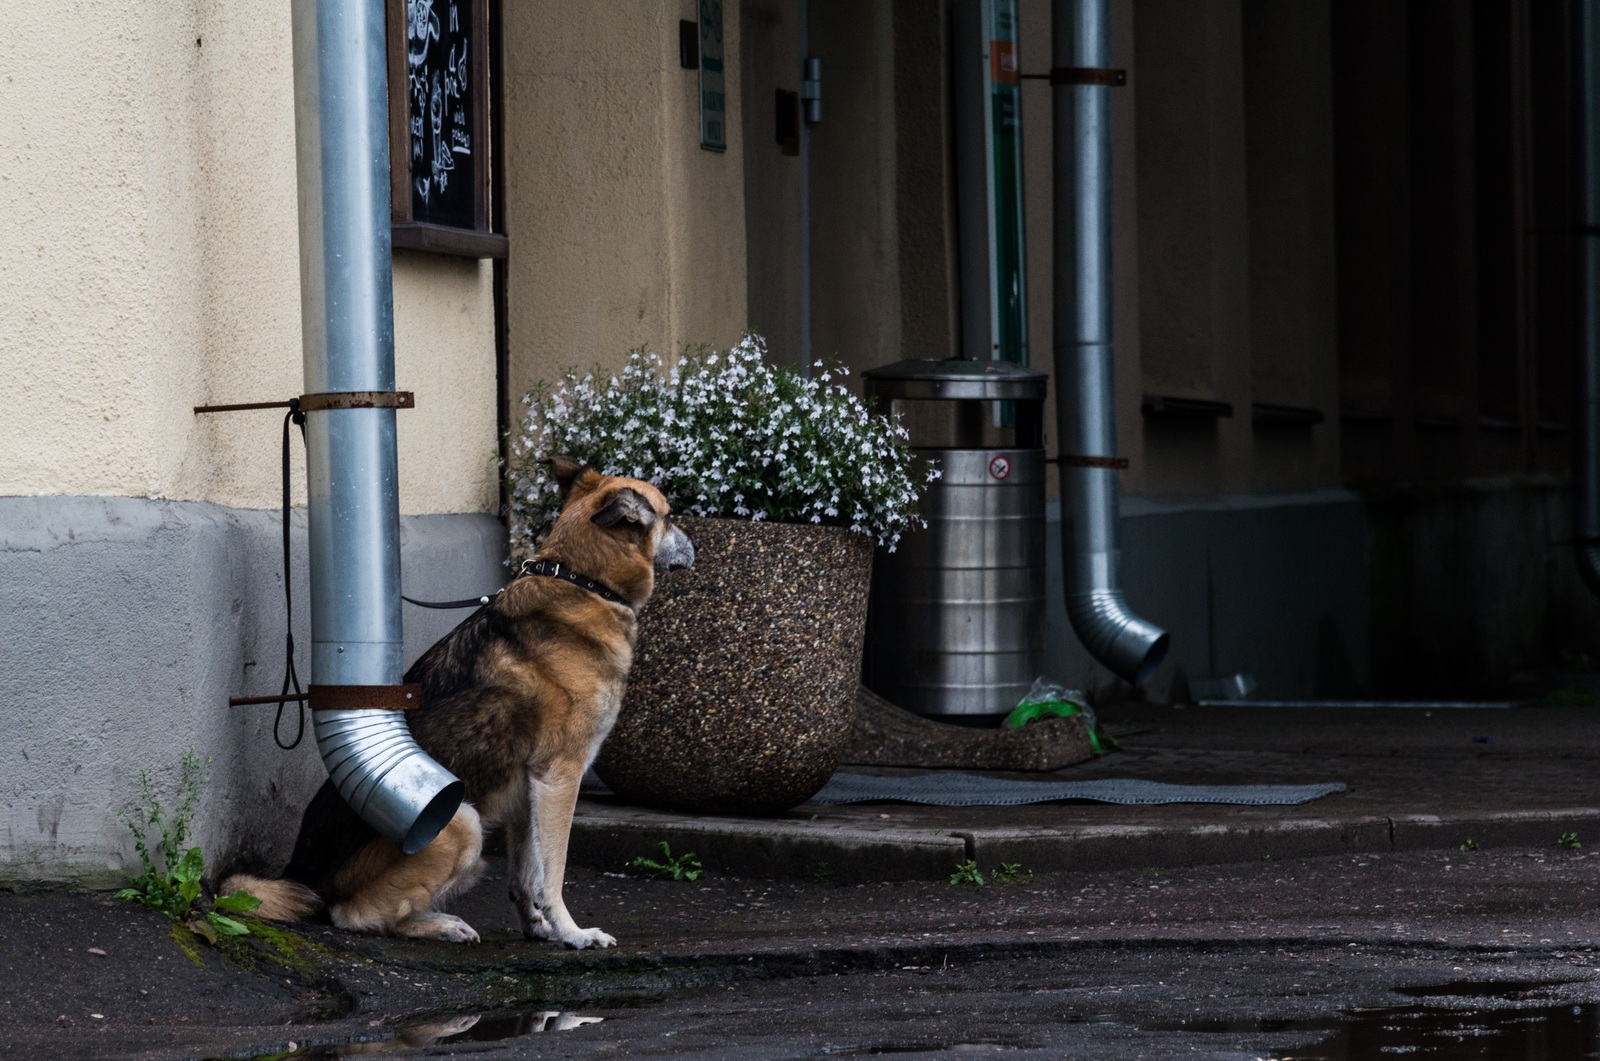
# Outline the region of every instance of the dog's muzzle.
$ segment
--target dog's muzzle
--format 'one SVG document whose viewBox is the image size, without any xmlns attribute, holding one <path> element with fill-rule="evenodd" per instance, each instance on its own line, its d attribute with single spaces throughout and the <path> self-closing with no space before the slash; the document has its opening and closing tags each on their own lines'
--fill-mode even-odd
<svg viewBox="0 0 1600 1061">
<path fill-rule="evenodd" d="M 653 565 L 657 572 L 669 572 L 691 567 L 695 558 L 695 546 L 691 539 L 674 525 L 670 525 L 657 547 Z"/>
</svg>

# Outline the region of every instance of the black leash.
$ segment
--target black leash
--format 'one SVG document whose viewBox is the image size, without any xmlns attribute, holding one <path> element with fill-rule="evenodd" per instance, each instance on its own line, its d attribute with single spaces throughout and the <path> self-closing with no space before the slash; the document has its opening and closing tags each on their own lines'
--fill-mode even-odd
<svg viewBox="0 0 1600 1061">
<path fill-rule="evenodd" d="M 403 594 L 400 599 L 417 606 L 432 609 L 459 609 L 486 606 L 494 599 L 490 594 L 477 597 L 452 601 L 425 601 L 412 598 Z"/>
<path fill-rule="evenodd" d="M 282 433 L 282 525 L 283 577 L 286 611 L 286 669 L 280 695 L 287 696 L 292 688 L 297 696 L 303 693 L 295 665 L 295 645 L 292 627 L 293 621 L 292 598 L 290 517 L 291 513 L 291 424 L 299 426 L 304 445 L 306 418 L 298 399 L 290 399 L 289 410 L 284 419 Z M 279 701 L 273 731 L 275 743 L 283 750 L 293 750 L 303 739 L 305 702 L 301 699 L 296 701 L 298 726 L 296 736 L 292 742 L 285 744 L 280 733 L 283 712 L 287 705 L 286 701 Z"/>
<path fill-rule="evenodd" d="M 632 605 L 618 593 L 604 584 L 577 573 L 557 561 L 525 559 L 519 567 L 516 577 L 539 576 L 557 578 L 569 582 L 597 595 L 608 601 L 626 606 L 633 610 Z M 504 588 L 494 594 L 452 601 L 424 601 L 402 595 L 402 600 L 421 607 L 435 609 L 459 609 L 487 606 Z"/>
</svg>

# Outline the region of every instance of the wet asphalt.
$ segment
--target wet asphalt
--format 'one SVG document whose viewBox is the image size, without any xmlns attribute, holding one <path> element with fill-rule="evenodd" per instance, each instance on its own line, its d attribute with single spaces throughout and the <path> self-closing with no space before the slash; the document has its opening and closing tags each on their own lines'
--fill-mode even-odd
<svg viewBox="0 0 1600 1061">
<path fill-rule="evenodd" d="M 229 959 L 203 948 L 197 965 L 174 943 L 164 918 L 97 893 L 0 893 L 0 1057 L 146 1058 L 395 1056 L 784 1058 L 931 1054 L 1117 1058 L 1583 1058 L 1600 1048 L 1600 852 L 1559 847 L 1552 835 L 1547 846 L 1347 855 L 1206 867 L 1039 874 L 1010 885 L 954 886 L 938 881 L 852 885 L 707 876 L 695 882 L 642 880 L 577 869 L 567 897 L 581 924 L 599 924 L 620 938 L 613 951 L 578 953 L 520 939 L 502 880 L 488 879 L 456 907 L 485 937 L 476 947 L 372 939 L 310 924 L 277 951 L 262 946 Z"/>
</svg>

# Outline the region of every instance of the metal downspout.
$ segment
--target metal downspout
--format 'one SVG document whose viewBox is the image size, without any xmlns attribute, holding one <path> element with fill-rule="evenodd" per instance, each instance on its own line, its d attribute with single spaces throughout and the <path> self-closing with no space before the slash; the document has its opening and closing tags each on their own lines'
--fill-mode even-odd
<svg viewBox="0 0 1600 1061">
<path fill-rule="evenodd" d="M 1054 230 L 1054 352 L 1059 448 L 1063 457 L 1115 458 L 1116 452 L 1113 375 L 1111 237 L 1111 86 L 1102 84 L 1062 84 L 1053 88 Z M 1081 467 L 1062 462 L 1060 472 L 1066 607 L 1073 628 L 1090 655 L 1134 686 L 1145 683 L 1165 657 L 1170 640 L 1166 632 L 1128 611 L 1120 581 L 1117 472 L 1114 467 Z M 1054 68 L 1106 68 L 1110 66 L 1110 31 L 1107 0 L 1052 0 Z"/>
<path fill-rule="evenodd" d="M 1581 56 L 1579 117 L 1581 124 L 1580 216 L 1577 220 L 1581 262 L 1579 382 L 1580 386 L 1579 430 L 1574 489 L 1574 559 L 1581 577 L 1591 591 L 1600 596 L 1600 101 L 1595 94 L 1600 91 L 1600 0 L 1582 0 L 1579 6 L 1579 27 Z"/>
<path fill-rule="evenodd" d="M 305 393 L 394 390 L 394 365 L 385 18 L 384 0 L 292 0 L 299 209 L 300 274 Z M 395 408 L 313 410 L 306 415 L 313 686 L 400 686 L 403 674 Z M 320 754 L 340 794 L 365 821 L 410 854 L 426 846 L 453 816 L 462 799 L 463 784 L 419 748 L 398 709 L 316 710 L 314 728 Z"/>
</svg>

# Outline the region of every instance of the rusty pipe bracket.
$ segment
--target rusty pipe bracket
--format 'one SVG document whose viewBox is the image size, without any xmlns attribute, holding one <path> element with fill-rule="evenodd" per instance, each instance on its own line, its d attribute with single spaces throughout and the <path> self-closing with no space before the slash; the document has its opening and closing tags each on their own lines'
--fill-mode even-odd
<svg viewBox="0 0 1600 1061">
<path fill-rule="evenodd" d="M 1055 67 L 1047 73 L 1021 74 L 1020 78 L 1032 80 L 1047 80 L 1051 86 L 1088 85 L 1100 85 L 1110 87 L 1125 87 L 1127 83 L 1127 71 L 1120 68 L 1073 67 Z"/>
<path fill-rule="evenodd" d="M 309 690 L 310 707 L 314 711 L 334 711 L 363 709 L 380 710 L 407 710 L 421 706 L 423 697 L 421 683 L 399 685 L 310 685 Z"/>
<path fill-rule="evenodd" d="M 379 408 L 392 408 L 403 409 L 415 407 L 414 393 L 407 391 L 355 391 L 351 392 L 333 392 L 303 395 L 298 399 L 300 411 L 307 412 L 334 409 Z"/>
<path fill-rule="evenodd" d="M 255 410 L 273 408 L 297 408 L 302 412 L 336 409 L 371 408 L 386 408 L 409 409 L 415 406 L 414 393 L 409 391 L 354 391 L 350 392 L 333 392 L 303 395 L 296 399 L 270 402 L 240 403 L 193 406 L 193 413 L 198 414 Z"/>
<path fill-rule="evenodd" d="M 303 702 L 309 698 L 309 693 L 296 693 L 292 694 L 240 697 L 230 697 L 228 702 L 230 707 Z"/>
<path fill-rule="evenodd" d="M 1130 464 L 1129 458 L 1122 457 L 1067 455 L 1061 455 L 1056 457 L 1047 459 L 1046 463 L 1055 464 L 1069 467 L 1092 468 L 1104 468 L 1116 470 L 1126 470 Z"/>
<path fill-rule="evenodd" d="M 366 709 L 407 710 L 420 706 L 422 702 L 422 686 L 417 683 L 392 686 L 353 686 L 311 685 L 309 692 L 289 694 L 229 698 L 229 707 L 288 703 L 309 701 L 312 711 Z"/>
</svg>

